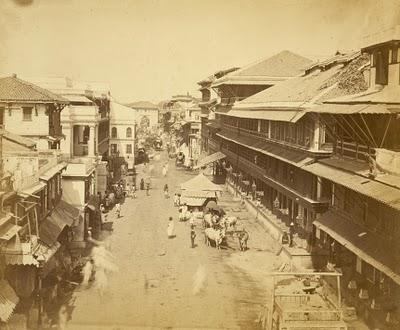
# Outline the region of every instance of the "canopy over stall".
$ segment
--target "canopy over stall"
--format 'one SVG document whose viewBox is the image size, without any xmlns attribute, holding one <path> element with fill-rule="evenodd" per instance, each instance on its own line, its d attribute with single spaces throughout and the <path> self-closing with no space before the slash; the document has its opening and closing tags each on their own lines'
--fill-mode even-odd
<svg viewBox="0 0 400 330">
<path fill-rule="evenodd" d="M 220 186 L 213 183 L 202 173 L 200 173 L 200 174 L 186 182 L 181 184 L 181 188 L 182 190 L 195 191 L 223 191 L 223 190 Z"/>
</svg>

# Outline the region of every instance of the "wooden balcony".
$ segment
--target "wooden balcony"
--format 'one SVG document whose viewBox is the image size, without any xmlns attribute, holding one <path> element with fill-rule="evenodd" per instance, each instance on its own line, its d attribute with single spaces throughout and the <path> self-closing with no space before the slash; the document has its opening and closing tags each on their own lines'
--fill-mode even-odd
<svg viewBox="0 0 400 330">
<path fill-rule="evenodd" d="M 358 160 L 364 161 L 368 161 L 369 157 L 370 156 L 374 158 L 376 153 L 374 148 L 360 144 L 356 142 L 346 142 L 341 140 L 337 140 L 336 144 L 334 147 L 334 153 L 342 157 L 346 157 L 351 158 Z"/>
</svg>

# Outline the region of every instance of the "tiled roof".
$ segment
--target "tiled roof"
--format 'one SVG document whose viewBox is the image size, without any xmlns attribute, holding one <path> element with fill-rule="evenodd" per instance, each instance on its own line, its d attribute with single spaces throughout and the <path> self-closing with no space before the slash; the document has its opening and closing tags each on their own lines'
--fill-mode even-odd
<svg viewBox="0 0 400 330">
<path fill-rule="evenodd" d="M 149 109 L 158 109 L 158 106 L 150 102 L 146 101 L 137 101 L 139 102 L 135 102 L 127 104 L 128 107 L 132 108 Z"/>
<path fill-rule="evenodd" d="M 70 102 L 61 96 L 53 93 L 49 91 L 38 86 L 20 79 L 15 76 L 7 77 L 0 78 L 0 102 L 21 102 L 44 103 L 58 103 L 67 104 Z"/>
<path fill-rule="evenodd" d="M 311 60 L 286 50 L 285 50 L 273 56 L 256 63 L 243 68 L 231 74 L 233 76 L 257 76 L 280 77 L 291 77 L 299 75 L 303 73 L 304 71 L 312 62 Z"/>
<path fill-rule="evenodd" d="M 249 97 L 235 104 L 234 108 L 252 108 L 274 106 L 279 106 L 298 107 L 309 104 L 319 104 L 330 98 L 345 95 L 354 94 L 355 92 L 364 90 L 368 87 L 362 73 L 359 69 L 368 59 L 360 55 L 355 58 L 349 57 L 347 63 L 340 63 L 333 66 L 326 70 L 313 70 L 306 75 L 289 79 Z"/>
</svg>

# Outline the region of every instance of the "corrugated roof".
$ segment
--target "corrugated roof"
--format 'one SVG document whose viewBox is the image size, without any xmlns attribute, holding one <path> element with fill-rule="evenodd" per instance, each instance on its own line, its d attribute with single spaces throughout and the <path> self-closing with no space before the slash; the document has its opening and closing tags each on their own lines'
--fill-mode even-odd
<svg viewBox="0 0 400 330">
<path fill-rule="evenodd" d="M 370 103 L 364 104 L 326 104 L 319 105 L 311 108 L 306 111 L 309 112 L 317 113 L 338 114 L 387 114 L 400 113 L 400 105 L 397 107 L 385 104 L 368 104 Z"/>
<path fill-rule="evenodd" d="M 368 263 L 384 273 L 391 278 L 397 283 L 400 284 L 400 260 L 398 254 L 387 252 L 393 250 L 393 242 L 381 238 L 377 235 L 371 232 L 367 232 L 365 228 L 361 227 L 340 215 L 332 211 L 330 211 L 325 213 L 318 219 L 313 222 L 314 225 L 324 231 L 341 244 Z"/>
<path fill-rule="evenodd" d="M 44 173 L 40 176 L 40 179 L 47 181 L 49 180 L 55 175 L 60 172 L 67 167 L 67 163 L 63 162 L 59 164 L 58 164 Z"/>
<path fill-rule="evenodd" d="M 158 109 L 158 106 L 150 102 L 146 101 L 137 101 L 139 102 L 135 102 L 127 104 L 127 106 L 131 108 L 146 109 Z"/>
<path fill-rule="evenodd" d="M 223 115 L 244 118 L 260 119 L 267 120 L 279 121 L 290 122 L 296 122 L 305 115 L 306 112 L 301 110 L 287 110 L 283 109 L 277 110 L 237 110 L 235 109 L 223 114 Z"/>
<path fill-rule="evenodd" d="M 61 96 L 53 93 L 49 91 L 38 86 L 20 79 L 14 76 L 10 77 L 0 78 L 0 102 L 16 102 L 39 103 L 58 103 L 67 104 L 70 102 L 68 100 Z"/>
<path fill-rule="evenodd" d="M 282 148 L 282 146 L 269 143 L 265 140 L 258 139 L 245 136 L 238 136 L 234 134 L 226 132 L 220 132 L 222 133 L 217 133 L 217 135 L 227 140 L 234 142 L 251 149 L 265 154 L 281 160 L 285 162 L 289 163 L 297 167 L 302 167 L 308 164 L 313 161 L 313 158 L 309 157 L 306 153 L 289 149 L 290 148 Z"/>
<path fill-rule="evenodd" d="M 352 190 L 386 204 L 396 209 L 400 210 L 400 189 L 388 185 L 369 178 L 360 174 L 354 173 L 317 162 L 303 167 L 303 169 L 318 176 L 322 177 L 346 187 Z"/>
</svg>

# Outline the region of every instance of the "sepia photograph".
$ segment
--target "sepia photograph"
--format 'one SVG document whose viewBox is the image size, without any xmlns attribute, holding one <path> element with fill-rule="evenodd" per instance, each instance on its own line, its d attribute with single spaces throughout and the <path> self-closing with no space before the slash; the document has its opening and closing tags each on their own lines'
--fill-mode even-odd
<svg viewBox="0 0 400 330">
<path fill-rule="evenodd" d="M 0 0 L 0 330 L 123 330 L 144 329 L 215 330 L 400 330 L 400 0 Z"/>
</svg>

